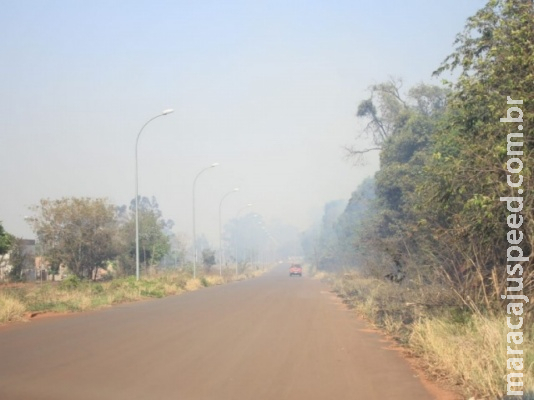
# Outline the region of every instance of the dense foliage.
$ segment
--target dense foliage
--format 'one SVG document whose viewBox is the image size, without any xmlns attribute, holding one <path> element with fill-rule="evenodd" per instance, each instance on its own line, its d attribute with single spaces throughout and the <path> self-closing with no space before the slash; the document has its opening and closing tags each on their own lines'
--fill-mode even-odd
<svg viewBox="0 0 534 400">
<path fill-rule="evenodd" d="M 0 255 L 6 254 L 9 250 L 12 243 L 13 239 L 11 235 L 5 231 L 1 223 L 0 224 Z"/>
<path fill-rule="evenodd" d="M 115 247 L 114 235 L 116 231 L 115 208 L 103 199 L 77 198 L 64 198 L 56 200 L 43 199 L 38 206 L 33 208 L 36 215 L 31 221 L 32 226 L 36 234 L 44 256 L 53 272 L 57 273 L 61 265 L 67 266 L 72 272 L 81 277 L 94 278 L 96 270 L 101 267 L 106 267 L 107 263 L 116 256 L 117 252 Z"/>
<path fill-rule="evenodd" d="M 358 189 L 344 212 L 336 221 L 334 227 L 323 228 L 314 246 L 306 246 L 308 258 L 320 268 L 326 269 L 337 264 L 346 267 L 362 267 L 381 276 L 402 269 L 412 281 L 448 283 L 462 299 L 471 299 L 486 310 L 501 308 L 500 297 L 507 283 L 507 207 L 500 197 L 524 195 L 522 252 L 531 259 L 523 265 L 524 292 L 531 295 L 533 290 L 534 212 L 533 144 L 534 108 L 531 97 L 534 92 L 534 8 L 531 0 L 492 0 L 467 21 L 465 30 L 456 37 L 454 53 L 447 57 L 435 74 L 443 77 L 448 70 L 457 72 L 457 79 L 440 87 L 421 84 L 405 92 L 398 79 L 371 86 L 371 96 L 360 104 L 357 115 L 368 122 L 366 133 L 380 152 L 380 169 L 374 179 L 375 201 L 355 195 L 371 184 L 367 181 Z M 514 189 L 507 184 L 507 164 L 510 146 L 506 135 L 517 131 L 517 124 L 503 123 L 500 119 L 507 117 L 507 97 L 522 101 L 524 135 L 513 140 L 521 143 L 522 184 Z M 336 260 L 326 263 L 317 258 L 317 248 L 328 248 L 328 254 Z M 348 149 L 352 156 L 361 157 L 367 150 Z M 368 210 L 364 213 L 354 214 L 355 205 Z M 338 232 L 335 239 L 328 235 L 328 229 Z M 353 257 L 347 257 L 347 251 L 353 251 Z"/>
<path fill-rule="evenodd" d="M 41 254 L 44 258 L 51 273 L 57 273 L 60 266 L 67 267 L 69 271 L 81 278 L 96 278 L 98 269 L 113 266 L 114 272 L 125 275 L 132 274 L 135 270 L 135 214 L 133 206 L 129 213 L 126 206 L 116 207 L 104 199 L 80 198 L 73 197 L 55 200 L 43 199 L 38 206 L 32 208 L 36 215 L 29 220 L 38 239 Z M 157 265 L 170 250 L 170 230 L 173 222 L 163 220 L 161 212 L 155 199 L 141 198 L 139 202 L 139 233 L 140 262 L 142 269 L 146 270 Z"/>
<path fill-rule="evenodd" d="M 156 265 L 162 260 L 165 255 L 170 253 L 171 248 L 170 243 L 171 230 L 173 225 L 172 221 L 163 219 L 162 212 L 159 208 L 159 204 L 155 198 L 139 197 L 138 203 L 139 217 L 139 255 L 141 267 L 146 270 Z M 119 229 L 118 235 L 119 247 L 118 267 L 121 272 L 125 274 L 131 274 L 135 271 L 136 265 L 135 252 L 136 248 L 135 239 L 135 198 L 130 203 L 129 211 L 124 205 L 118 209 Z"/>
</svg>

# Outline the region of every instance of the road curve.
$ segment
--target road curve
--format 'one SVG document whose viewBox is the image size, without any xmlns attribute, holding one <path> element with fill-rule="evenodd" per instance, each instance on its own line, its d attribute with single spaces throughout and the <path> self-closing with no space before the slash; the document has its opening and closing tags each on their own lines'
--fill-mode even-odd
<svg viewBox="0 0 534 400">
<path fill-rule="evenodd" d="M 45 318 L 27 323 L 14 324 L 0 329 L 0 400 L 171 400 L 406 400 L 432 400 L 408 365 L 395 351 L 389 350 L 378 334 L 366 332 L 365 325 L 338 303 L 326 286 L 313 279 L 288 276 L 286 266 L 282 266 L 258 278 L 157 300 L 122 305 L 99 311 L 58 318 Z"/>
</svg>

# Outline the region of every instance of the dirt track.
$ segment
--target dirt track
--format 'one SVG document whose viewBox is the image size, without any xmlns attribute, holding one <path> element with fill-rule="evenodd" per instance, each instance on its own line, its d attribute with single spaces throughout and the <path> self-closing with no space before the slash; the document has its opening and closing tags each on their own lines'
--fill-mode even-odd
<svg viewBox="0 0 534 400">
<path fill-rule="evenodd" d="M 308 278 L 289 277 L 285 265 L 257 279 L 215 287 L 165 299 L 129 304 L 90 313 L 58 318 L 47 318 L 0 329 L 0 400 L 78 400 L 165 399 L 188 400 L 376 400 L 427 400 L 432 399 L 406 362 L 376 334 L 367 330 L 364 324 L 342 306 L 322 283 Z"/>
</svg>

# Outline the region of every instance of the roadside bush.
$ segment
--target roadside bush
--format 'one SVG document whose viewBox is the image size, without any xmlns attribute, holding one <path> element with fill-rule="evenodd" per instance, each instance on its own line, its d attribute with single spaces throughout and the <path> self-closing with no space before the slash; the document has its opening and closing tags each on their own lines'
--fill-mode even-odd
<svg viewBox="0 0 534 400">
<path fill-rule="evenodd" d="M 74 290 L 78 288 L 79 288 L 82 283 L 82 281 L 75 275 L 71 275 L 59 282 L 59 288 L 63 290 Z"/>
<path fill-rule="evenodd" d="M 99 283 L 96 283 L 91 285 L 91 293 L 94 294 L 100 294 L 104 292 L 105 291 L 103 285 Z"/>
<path fill-rule="evenodd" d="M 160 298 L 164 296 L 165 292 L 163 284 L 157 281 L 147 280 L 143 280 L 145 281 L 140 281 L 140 292 L 141 296 L 152 297 Z"/>
<path fill-rule="evenodd" d="M 202 285 L 200 279 L 196 278 L 197 279 L 189 279 L 186 284 L 185 289 L 188 291 L 193 291 L 198 289 L 202 287 Z"/>
<path fill-rule="evenodd" d="M 219 285 L 223 284 L 225 283 L 225 279 L 222 277 L 218 275 L 214 276 L 213 275 L 211 276 L 207 276 L 206 279 L 208 283 L 208 286 Z"/>
</svg>

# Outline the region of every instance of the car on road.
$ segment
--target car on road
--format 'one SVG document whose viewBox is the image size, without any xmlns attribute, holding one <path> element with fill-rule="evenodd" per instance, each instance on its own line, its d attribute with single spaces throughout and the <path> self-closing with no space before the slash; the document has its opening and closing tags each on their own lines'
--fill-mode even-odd
<svg viewBox="0 0 534 400">
<path fill-rule="evenodd" d="M 302 277 L 302 268 L 300 264 L 292 264 L 289 270 L 289 276 L 292 277 L 293 275 L 297 275 L 301 277 Z"/>
</svg>

